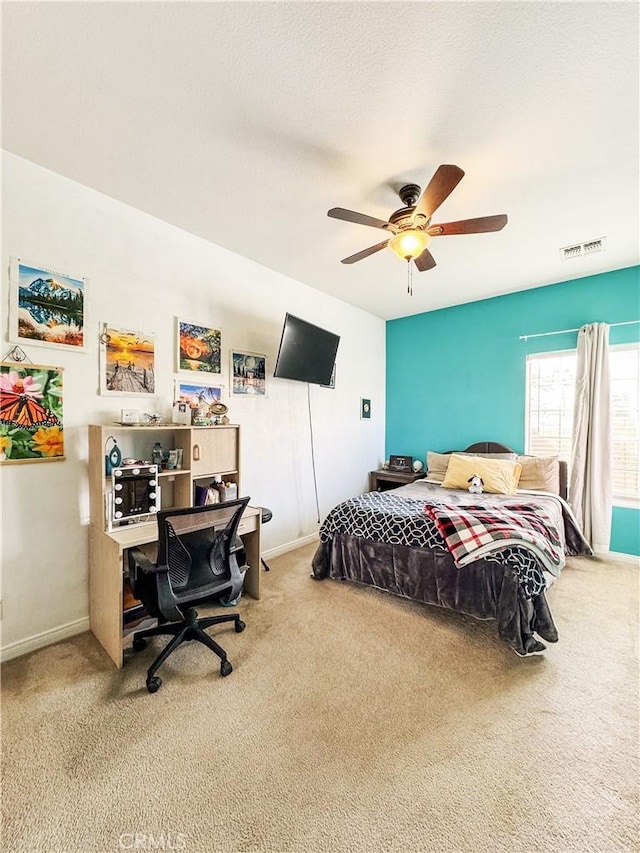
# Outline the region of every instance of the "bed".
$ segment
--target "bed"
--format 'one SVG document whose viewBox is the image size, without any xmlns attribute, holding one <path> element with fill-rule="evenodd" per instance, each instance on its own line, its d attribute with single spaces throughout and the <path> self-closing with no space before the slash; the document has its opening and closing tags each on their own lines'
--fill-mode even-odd
<svg viewBox="0 0 640 853">
<path fill-rule="evenodd" d="M 566 555 L 592 554 L 566 502 L 566 464 L 559 462 L 557 493 L 539 490 L 518 491 L 515 495 L 491 494 L 469 494 L 468 490 L 445 488 L 427 477 L 388 492 L 371 492 L 350 499 L 338 505 L 329 514 L 320 528 L 320 543 L 312 561 L 312 574 L 317 580 L 328 578 L 360 583 L 423 603 L 433 604 L 483 620 L 496 620 L 498 635 L 521 657 L 542 653 L 546 647 L 542 641 L 557 642 L 558 635 L 545 594 L 563 569 Z M 494 442 L 481 442 L 459 452 L 464 455 L 484 454 L 489 458 L 516 455 L 510 447 Z"/>
</svg>

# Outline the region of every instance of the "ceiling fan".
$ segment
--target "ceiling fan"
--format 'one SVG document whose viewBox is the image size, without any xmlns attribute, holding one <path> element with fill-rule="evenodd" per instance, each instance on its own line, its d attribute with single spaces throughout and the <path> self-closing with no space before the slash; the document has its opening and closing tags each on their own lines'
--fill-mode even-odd
<svg viewBox="0 0 640 853">
<path fill-rule="evenodd" d="M 398 191 L 404 206 L 392 213 L 387 221 L 342 208 L 333 208 L 328 211 L 329 217 L 390 231 L 392 236 L 384 241 L 343 259 L 342 264 L 353 264 L 389 246 L 398 257 L 409 262 L 413 260 L 419 271 L 426 271 L 436 266 L 435 260 L 427 247 L 433 237 L 499 231 L 507 224 L 507 214 L 476 218 L 431 225 L 431 216 L 458 184 L 464 175 L 464 171 L 455 165 L 440 165 L 423 193 L 417 184 L 407 184 Z"/>
</svg>

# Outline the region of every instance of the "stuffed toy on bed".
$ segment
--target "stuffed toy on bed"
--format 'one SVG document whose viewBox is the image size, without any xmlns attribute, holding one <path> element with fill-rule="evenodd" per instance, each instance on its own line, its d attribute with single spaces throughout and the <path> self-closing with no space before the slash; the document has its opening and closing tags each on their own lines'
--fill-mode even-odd
<svg viewBox="0 0 640 853">
<path fill-rule="evenodd" d="M 481 494 L 483 491 L 484 481 L 480 476 L 476 474 L 468 479 L 469 487 L 469 492 L 473 494 Z"/>
</svg>

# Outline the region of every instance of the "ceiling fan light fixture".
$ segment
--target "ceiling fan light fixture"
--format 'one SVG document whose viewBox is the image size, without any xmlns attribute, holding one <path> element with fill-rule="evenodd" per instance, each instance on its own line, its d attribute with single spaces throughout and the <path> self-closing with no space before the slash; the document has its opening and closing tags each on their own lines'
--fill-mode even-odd
<svg viewBox="0 0 640 853">
<path fill-rule="evenodd" d="M 431 237 L 427 232 L 416 229 L 408 229 L 400 232 L 390 239 L 388 245 L 399 258 L 403 260 L 409 261 L 418 257 L 427 247 L 431 241 Z"/>
</svg>

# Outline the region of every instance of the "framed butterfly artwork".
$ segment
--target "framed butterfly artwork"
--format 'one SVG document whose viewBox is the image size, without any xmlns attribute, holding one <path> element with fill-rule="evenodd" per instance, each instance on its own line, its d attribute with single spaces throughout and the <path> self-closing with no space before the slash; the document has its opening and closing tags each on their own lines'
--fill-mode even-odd
<svg viewBox="0 0 640 853">
<path fill-rule="evenodd" d="M 64 460 L 63 395 L 63 369 L 59 367 L 20 363 L 2 362 L 0 366 L 0 464 L 53 461 Z"/>
</svg>

